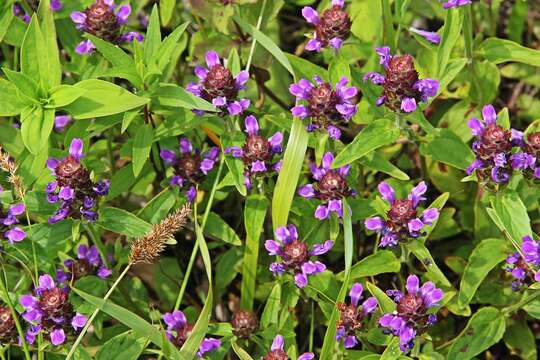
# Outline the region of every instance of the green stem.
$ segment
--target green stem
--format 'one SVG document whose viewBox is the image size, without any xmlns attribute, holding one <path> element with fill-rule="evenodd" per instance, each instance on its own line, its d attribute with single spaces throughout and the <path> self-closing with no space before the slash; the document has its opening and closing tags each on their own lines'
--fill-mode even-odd
<svg viewBox="0 0 540 360">
<path fill-rule="evenodd" d="M 526 297 L 525 297 L 517 303 L 508 307 L 504 308 L 501 312 L 506 315 L 508 315 L 520 309 L 525 305 L 526 305 L 534 300 L 540 296 L 540 290 L 536 290 L 534 293 Z"/>
<path fill-rule="evenodd" d="M 32 358 L 29 352 L 25 338 L 25 335 L 18 318 L 18 315 L 14 307 L 8 292 L 7 288 L 7 284 L 4 283 L 5 274 L 0 281 L 0 289 L 2 292 L 5 301 L 7 305 L 10 310 L 16 326 L 17 331 L 19 335 L 19 339 L 21 340 L 21 345 L 26 359 L 29 360 Z M 2 265 L 2 271 L 4 275 L 5 273 L 4 268 Z"/>
<path fill-rule="evenodd" d="M 100 306 L 94 310 L 81 332 L 78 336 L 67 355 L 66 360 L 69 360 L 73 355 L 76 349 L 82 340 L 88 329 L 99 312 L 100 310 Z M 131 264 L 128 264 L 123 271 L 116 280 L 108 291 L 103 298 L 103 306 L 111 295 L 120 282 L 124 277 L 127 273 L 131 266 Z"/>
<path fill-rule="evenodd" d="M 116 171 L 116 167 L 113 150 L 112 145 L 113 140 L 112 129 L 108 132 L 107 141 L 107 146 L 110 164 L 111 170 L 111 174 L 114 174 Z"/>
<path fill-rule="evenodd" d="M 193 266 L 197 256 L 199 248 L 198 237 L 193 248 L 183 280 L 176 300 L 174 310 L 178 310 L 181 304 Z M 201 231 L 205 231 L 204 230 L 213 202 L 217 188 L 218 183 L 223 169 L 224 160 L 224 156 L 222 154 L 220 161 L 216 177 L 210 193 L 209 198 L 201 224 Z M 197 214 L 197 204 L 195 201 L 194 206 L 194 217 L 196 222 Z"/>
<path fill-rule="evenodd" d="M 246 63 L 246 68 L 244 70 L 249 71 L 254 53 L 256 45 L 256 39 L 253 35 L 253 39 L 248 59 Z M 260 13 L 258 19 L 256 27 L 258 31 L 259 30 L 261 26 L 267 0 L 263 0 Z"/>
</svg>

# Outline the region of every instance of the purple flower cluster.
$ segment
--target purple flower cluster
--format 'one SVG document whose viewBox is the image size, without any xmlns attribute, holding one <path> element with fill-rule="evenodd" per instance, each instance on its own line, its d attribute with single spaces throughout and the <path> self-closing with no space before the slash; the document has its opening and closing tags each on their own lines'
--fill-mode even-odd
<svg viewBox="0 0 540 360">
<path fill-rule="evenodd" d="M 91 222 L 96 221 L 97 217 L 98 198 L 107 195 L 109 190 L 109 182 L 105 180 L 94 184 L 90 178 L 90 173 L 83 166 L 80 161 L 83 156 L 83 140 L 76 138 L 71 141 L 69 152 L 69 156 L 61 160 L 50 158 L 47 161 L 47 165 L 55 179 L 55 181 L 49 183 L 46 188 L 47 200 L 51 203 L 60 202 L 60 207 L 54 215 L 49 218 L 49 223 L 54 223 L 69 217 L 76 219 L 84 219 Z"/>
<path fill-rule="evenodd" d="M 528 154 L 524 153 L 512 155 L 512 148 L 522 142 L 522 134 L 514 130 L 507 130 L 497 124 L 497 115 L 492 105 L 485 105 L 482 110 L 483 122 L 474 117 L 468 121 L 468 125 L 476 139 L 473 143 L 472 148 L 476 158 L 467 169 L 467 174 L 470 175 L 475 171 L 479 180 L 483 182 L 488 182 L 491 180 L 498 184 L 508 182 L 514 169 L 525 169 L 536 160 L 530 158 Z"/>
<path fill-rule="evenodd" d="M 249 73 L 245 70 L 240 72 L 234 77 L 229 69 L 222 64 L 218 55 L 215 51 L 208 51 L 205 57 L 207 68 L 201 66 L 197 66 L 194 71 L 195 74 L 199 79 L 198 83 L 190 82 L 186 88 L 191 93 L 211 103 L 220 110 L 220 115 L 223 116 L 227 114 L 232 115 L 238 115 L 248 108 L 251 100 L 243 98 L 238 98 L 239 91 L 245 89 L 245 85 L 249 78 Z M 194 112 L 199 115 L 204 115 L 204 111 L 195 109 Z"/>
<path fill-rule="evenodd" d="M 116 44 L 123 42 L 131 42 L 135 40 L 142 42 L 144 38 L 141 34 L 134 32 L 120 33 L 120 28 L 127 23 L 132 8 L 129 4 L 117 6 L 113 0 L 96 0 L 96 2 L 89 7 L 84 12 L 76 11 L 71 13 L 71 19 L 76 25 L 77 29 L 84 31 L 106 41 Z M 74 50 L 79 54 L 91 54 L 96 46 L 89 40 L 82 40 Z"/>
<path fill-rule="evenodd" d="M 166 333 L 167 337 L 176 347 L 181 348 L 191 333 L 193 328 L 187 321 L 187 319 L 182 311 L 177 310 L 170 313 L 165 313 L 162 318 L 167 326 Z M 203 357 L 205 353 L 209 352 L 218 348 L 222 345 L 220 339 L 210 338 L 205 338 L 200 345 L 197 355 L 199 358 Z"/>
<path fill-rule="evenodd" d="M 535 281 L 540 282 L 540 270 L 536 270 L 540 264 L 540 241 L 533 240 L 532 237 L 527 235 L 523 237 L 521 247 L 522 256 L 518 251 L 507 257 L 505 270 L 511 274 L 515 280 L 512 283 L 512 290 L 517 291 L 523 286 L 528 286 L 535 282 Z"/>
<path fill-rule="evenodd" d="M 169 180 L 170 185 L 177 186 L 181 188 L 188 187 L 186 194 L 189 201 L 193 202 L 197 195 L 196 185 L 201 182 L 204 177 L 212 170 L 219 154 L 219 149 L 216 147 L 212 147 L 202 154 L 200 149 L 195 149 L 187 138 L 181 138 L 179 141 L 179 154 L 177 155 L 174 151 L 166 149 L 161 150 L 160 156 L 166 164 L 172 166 L 174 170 L 174 176 Z"/>
<path fill-rule="evenodd" d="M 385 71 L 385 75 L 375 72 L 367 73 L 364 77 L 364 81 L 371 81 L 374 85 L 379 85 L 383 87 L 383 94 L 377 99 L 376 106 L 386 105 L 391 111 L 409 113 L 415 111 L 419 102 L 427 102 L 430 97 L 436 96 L 439 86 L 439 81 L 427 78 L 420 79 L 414 65 L 414 58 L 410 55 L 390 55 L 390 48 L 385 46 L 376 49 L 380 58 L 380 62 L 384 67 Z"/>
<path fill-rule="evenodd" d="M 443 298 L 443 291 L 435 286 L 430 280 L 420 287 L 420 283 L 418 277 L 414 275 L 410 275 L 407 279 L 406 287 L 407 291 L 405 294 L 398 290 L 390 290 L 386 293 L 393 298 L 397 305 L 396 312 L 384 314 L 379 320 L 379 325 L 386 329 L 386 331 L 400 338 L 400 349 L 404 352 L 409 351 L 414 345 L 414 338 L 428 327 L 434 324 L 437 319 L 436 315 L 432 313 L 428 313 L 429 309 L 439 306 L 438 302 Z"/>
<path fill-rule="evenodd" d="M 426 199 L 422 196 L 427 190 L 427 185 L 423 181 L 413 188 L 407 199 L 395 199 L 394 190 L 387 182 L 382 182 L 378 185 L 378 189 L 383 199 L 390 203 L 390 209 L 387 213 L 385 219 L 377 216 L 365 220 L 365 225 L 367 229 L 375 231 L 381 234 L 382 238 L 379 246 L 384 247 L 397 245 L 399 241 L 406 241 L 412 238 L 416 238 L 426 235 L 422 230 L 426 225 L 431 225 L 439 217 L 439 210 L 436 208 L 425 209 L 419 217 L 417 209 L 419 202 Z"/>
<path fill-rule="evenodd" d="M 46 274 L 39 277 L 39 285 L 32 293 L 20 296 L 19 303 L 24 307 L 25 311 L 22 316 L 31 325 L 26 333 L 25 337 L 28 343 L 33 344 L 37 335 L 41 332 L 48 334 L 53 345 L 57 346 L 64 343 L 68 334 L 80 331 L 86 323 L 87 317 L 81 314 L 74 312 L 72 306 L 68 301 L 69 291 L 68 287 L 58 287 L 50 275 Z"/>
<path fill-rule="evenodd" d="M 339 341 L 343 338 L 344 348 L 353 348 L 359 343 L 355 333 L 361 329 L 367 321 L 367 316 L 375 311 L 378 304 L 375 297 L 371 297 L 367 299 L 359 306 L 359 302 L 362 298 L 363 288 L 360 283 L 354 283 L 349 294 L 351 300 L 350 304 L 340 303 L 336 305 L 340 313 L 340 317 L 336 324 L 336 340 Z"/>
<path fill-rule="evenodd" d="M 279 335 L 276 335 L 272 343 L 271 347 L 270 352 L 260 359 L 263 360 L 288 360 L 290 359 L 284 349 L 284 345 L 285 345 L 283 336 Z M 306 352 L 297 357 L 297 360 L 311 360 L 315 358 L 314 354 L 310 352 Z"/>
<path fill-rule="evenodd" d="M 346 197 L 350 195 L 354 195 L 354 191 L 349 188 L 346 178 L 350 169 L 350 164 L 336 169 L 331 169 L 334 158 L 332 152 L 326 152 L 323 156 L 320 168 L 313 164 L 311 166 L 311 173 L 315 183 L 305 185 L 299 188 L 298 193 L 301 196 L 308 199 L 316 198 L 324 202 L 316 208 L 314 215 L 318 220 L 323 220 L 329 217 L 332 212 L 336 213 L 338 217 L 342 217 L 343 213 L 342 198 Z"/>
<path fill-rule="evenodd" d="M 247 188 L 251 188 L 252 184 L 252 177 L 262 177 L 273 171 L 279 171 L 281 166 L 282 160 L 275 160 L 276 156 L 282 152 L 283 133 L 277 132 L 267 139 L 259 135 L 259 127 L 257 119 L 251 115 L 245 118 L 245 130 L 247 137 L 242 148 L 235 146 L 228 147 L 223 151 L 226 153 L 231 153 L 233 157 L 242 159 L 244 166 L 244 182 Z"/>
<path fill-rule="evenodd" d="M 57 269 L 56 273 L 56 277 L 59 283 L 64 284 L 78 279 L 87 275 L 95 274 L 102 279 L 106 279 L 112 274 L 112 270 L 106 267 L 95 245 L 89 247 L 83 244 L 78 247 L 77 255 L 77 259 L 68 259 L 64 261 L 64 268 Z"/>
<path fill-rule="evenodd" d="M 515 131 L 514 132 L 514 142 L 517 142 L 520 148 L 519 152 L 512 154 L 510 158 L 512 167 L 516 170 L 521 170 L 525 176 L 525 177 L 533 179 L 540 179 L 540 132 L 529 133 L 525 139 L 520 139 L 520 133 Z"/>
<path fill-rule="evenodd" d="M 333 246 L 335 242 L 328 240 L 321 244 L 316 244 L 310 250 L 307 243 L 298 239 L 297 229 L 293 224 L 279 227 L 275 232 L 276 240 L 266 240 L 265 247 L 270 256 L 280 256 L 281 262 L 275 262 L 270 265 L 270 270 L 275 276 L 288 272 L 294 275 L 295 283 L 298 288 L 304 288 L 308 283 L 308 277 L 326 270 L 326 266 L 322 262 L 309 260 L 311 257 L 326 254 Z"/>
<path fill-rule="evenodd" d="M 312 39 L 309 40 L 305 47 L 306 50 L 319 52 L 324 47 L 330 46 L 337 50 L 341 48 L 343 41 L 347 39 L 350 35 L 351 21 L 349 15 L 343 10 L 344 4 L 344 0 L 332 0 L 332 7 L 324 11 L 321 16 L 315 9 L 307 6 L 302 9 L 302 15 L 308 22 L 315 26 L 315 30 Z"/>
<path fill-rule="evenodd" d="M 443 8 L 446 9 L 454 8 L 466 5 L 472 4 L 472 0 L 450 0 L 443 4 Z"/>
<path fill-rule="evenodd" d="M 357 111 L 357 106 L 354 101 L 358 91 L 356 87 L 346 85 L 350 82 L 346 77 L 342 77 L 336 84 L 334 90 L 331 84 L 323 81 L 318 75 L 313 78 L 315 85 L 304 78 L 296 83 L 291 84 L 289 88 L 290 93 L 296 97 L 298 101 L 306 101 L 307 105 L 297 105 L 291 109 L 291 113 L 295 116 L 303 119 L 307 117 L 311 118 L 311 123 L 307 128 L 308 131 L 319 130 L 324 130 L 328 132 L 331 139 L 339 139 L 341 136 L 341 132 L 337 125 L 347 123 Z"/>
<path fill-rule="evenodd" d="M 11 244 L 14 244 L 15 242 L 19 242 L 25 239 L 26 235 L 25 231 L 16 225 L 19 223 L 17 216 L 21 215 L 25 212 L 25 208 L 24 204 L 20 203 L 21 204 L 14 204 L 9 207 L 6 212 L 0 203 L 0 235 L 5 239 Z M 0 193 L 2 190 L 0 186 Z"/>
</svg>

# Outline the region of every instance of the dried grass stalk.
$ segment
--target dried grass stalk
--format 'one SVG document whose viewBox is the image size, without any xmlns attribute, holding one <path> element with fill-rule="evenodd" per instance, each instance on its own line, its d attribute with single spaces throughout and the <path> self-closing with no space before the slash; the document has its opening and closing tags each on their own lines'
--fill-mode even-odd
<svg viewBox="0 0 540 360">
<path fill-rule="evenodd" d="M 187 223 L 191 211 L 190 206 L 187 204 L 176 210 L 159 223 L 152 226 L 152 230 L 143 237 L 139 238 L 132 242 L 129 263 L 131 265 L 141 262 L 149 263 L 159 256 L 165 247 L 165 244 L 168 239 L 172 238 L 177 231 Z"/>
<path fill-rule="evenodd" d="M 13 185 L 16 192 L 20 198 L 23 198 L 25 194 L 23 185 L 22 180 L 19 175 L 15 172 L 17 171 L 17 166 L 13 160 L 8 153 L 4 151 L 0 145 L 0 169 L 5 172 L 9 173 L 8 181 Z"/>
</svg>

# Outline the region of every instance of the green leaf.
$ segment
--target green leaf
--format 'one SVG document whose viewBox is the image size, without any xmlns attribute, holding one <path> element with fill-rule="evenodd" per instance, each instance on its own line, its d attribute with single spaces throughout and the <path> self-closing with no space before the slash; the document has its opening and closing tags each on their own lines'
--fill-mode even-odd
<svg viewBox="0 0 540 360">
<path fill-rule="evenodd" d="M 17 88 L 10 82 L 0 77 L 0 116 L 14 116 L 20 114 L 26 105 L 20 100 L 17 94 Z"/>
<path fill-rule="evenodd" d="M 176 2 L 175 0 L 161 0 L 160 3 L 160 12 L 163 25 L 163 26 L 167 26 L 172 17 L 174 8 L 175 8 Z"/>
<path fill-rule="evenodd" d="M 525 319 L 517 319 L 509 326 L 507 326 L 504 336 L 504 341 L 509 349 L 513 350 L 513 353 L 519 354 L 520 358 L 526 360 L 537 360 L 537 350 L 535 341 L 535 337 Z"/>
<path fill-rule="evenodd" d="M 4 11 L 4 12 L 0 19 L 0 42 L 4 41 L 4 37 L 8 31 L 13 19 L 14 19 L 14 15 L 12 11 Z"/>
<path fill-rule="evenodd" d="M 505 329 L 505 320 L 500 311 L 492 307 L 486 307 L 481 309 L 471 317 L 466 327 L 456 340 L 450 349 L 447 358 L 455 360 L 466 360 L 471 359 L 502 339 Z"/>
<path fill-rule="evenodd" d="M 152 224 L 155 224 L 164 219 L 174 205 L 176 201 L 176 196 L 174 191 L 170 188 L 166 188 L 145 204 L 143 208 L 136 215 L 143 220 L 148 222 Z"/>
<path fill-rule="evenodd" d="M 161 44 L 161 37 L 160 22 L 158 12 L 158 8 L 156 4 L 155 4 L 152 9 L 146 34 L 143 45 L 144 45 L 143 53 L 146 65 L 150 64 L 151 60 L 155 55 Z"/>
<path fill-rule="evenodd" d="M 277 324 L 278 322 L 279 312 L 281 308 L 281 300 L 282 294 L 281 285 L 279 282 L 275 282 L 272 290 L 266 300 L 266 303 L 263 312 L 261 316 L 261 325 L 263 329 L 266 328 L 272 324 Z"/>
<path fill-rule="evenodd" d="M 97 224 L 101 227 L 108 230 L 131 237 L 142 237 L 151 230 L 151 225 L 128 211 L 122 209 L 111 207 L 107 207 L 100 209 Z"/>
<path fill-rule="evenodd" d="M 43 35 L 43 45 L 38 48 L 39 51 L 44 50 L 44 53 L 37 53 L 44 57 L 45 67 L 45 72 L 46 70 L 48 80 L 46 84 L 42 84 L 45 90 L 52 88 L 61 84 L 62 72 L 59 54 L 60 54 L 57 42 L 57 36 L 53 12 L 51 11 L 50 0 L 41 0 L 39 6 L 38 11 L 41 23 L 41 31 Z"/>
<path fill-rule="evenodd" d="M 330 63 L 328 70 L 330 78 L 330 83 L 334 84 L 338 83 L 343 76 L 350 80 L 351 78 L 351 74 L 348 62 L 346 58 L 344 57 L 343 52 L 339 52 L 333 59 Z"/>
<path fill-rule="evenodd" d="M 491 202 L 492 208 L 487 209 L 488 213 L 497 226 L 512 242 L 516 248 L 520 248 L 520 244 L 522 243 L 522 238 L 527 235 L 531 235 L 532 231 L 528 214 L 525 206 L 516 192 L 508 190 L 503 193 L 497 193 L 497 195 L 492 197 Z"/>
<path fill-rule="evenodd" d="M 392 252 L 388 250 L 382 250 L 364 258 L 352 266 L 351 273 L 351 280 L 358 279 L 364 277 L 373 276 L 384 273 L 400 272 L 400 262 Z M 338 274 L 338 279 L 343 278 L 344 272 Z"/>
<path fill-rule="evenodd" d="M 242 243 L 240 239 L 234 230 L 217 214 L 211 211 L 208 216 L 205 228 L 205 233 L 211 236 L 221 240 L 225 242 L 239 247 Z"/>
<path fill-rule="evenodd" d="M 235 77 L 242 69 L 241 68 L 241 63 L 239 55 L 237 50 L 234 46 L 229 53 L 229 55 L 227 61 L 227 67 L 231 72 Z"/>
<path fill-rule="evenodd" d="M 22 42 L 20 59 L 21 63 L 21 72 L 25 75 L 33 79 L 36 84 L 39 84 L 42 79 L 43 59 L 44 54 L 40 54 L 39 49 L 43 50 L 43 43 L 39 44 L 39 40 L 43 40 L 43 39 L 36 15 L 34 14 L 31 19 L 29 26 L 27 28 Z M 39 39 L 37 38 L 39 33 Z"/>
<path fill-rule="evenodd" d="M 485 239 L 477 245 L 469 257 L 468 263 L 465 268 L 461 279 L 458 300 L 458 305 L 462 307 L 467 306 L 474 296 L 476 291 L 487 275 L 498 264 L 507 257 L 508 249 L 506 241 L 501 239 Z"/>
<path fill-rule="evenodd" d="M 488 38 L 482 42 L 477 50 L 478 54 L 482 56 L 489 61 L 495 64 L 506 62 L 518 62 L 538 67 L 540 67 L 540 51 L 523 46 L 515 42 L 509 40 L 496 38 Z"/>
<path fill-rule="evenodd" d="M 389 175 L 399 180 L 410 180 L 409 176 L 394 165 L 377 151 L 373 151 L 362 158 L 358 162 L 363 166 L 367 168 L 375 170 Z"/>
<path fill-rule="evenodd" d="M 239 346 L 235 340 L 234 339 L 231 343 L 233 349 L 235 353 L 239 358 L 241 360 L 253 360 L 253 358 L 243 349 Z"/>
<path fill-rule="evenodd" d="M 446 71 L 447 65 L 449 62 L 453 48 L 461 35 L 461 29 L 463 21 L 463 14 L 459 9 L 453 8 L 447 10 L 443 29 L 437 55 L 438 73 L 438 78 L 443 78 Z"/>
<path fill-rule="evenodd" d="M 289 61 L 285 55 L 282 51 L 269 37 L 253 26 L 246 22 L 239 16 L 234 16 L 234 20 L 238 23 L 243 30 L 247 32 L 255 38 L 267 51 L 271 53 L 274 58 L 290 73 L 294 78 L 295 74 L 294 71 Z"/>
<path fill-rule="evenodd" d="M 402 355 L 403 354 L 399 346 L 400 344 L 400 338 L 396 336 L 394 336 L 390 342 L 381 356 L 380 355 L 380 360 L 394 360 L 399 359 Z"/>
<path fill-rule="evenodd" d="M 156 94 L 158 100 L 160 105 L 174 107 L 180 107 L 192 110 L 195 109 L 212 112 L 216 112 L 217 110 L 213 105 L 205 100 L 194 95 L 187 91 L 183 88 L 172 84 L 161 84 Z"/>
<path fill-rule="evenodd" d="M 246 230 L 246 241 L 244 251 L 242 271 L 241 296 L 240 308 L 245 309 L 252 310 L 254 301 L 256 286 L 256 277 L 260 245 L 259 247 L 260 238 L 264 230 L 263 226 L 269 202 L 262 194 L 254 194 L 247 197 L 244 210 L 244 222 Z"/>
<path fill-rule="evenodd" d="M 11 70 L 7 68 L 3 68 L 3 71 L 14 87 L 16 87 L 18 96 L 25 104 L 32 104 L 39 105 L 39 91 L 37 83 L 30 77 L 20 72 L 16 72 Z"/>
<path fill-rule="evenodd" d="M 328 72 L 325 68 L 319 66 L 305 59 L 299 57 L 292 54 L 286 53 L 285 55 L 291 64 L 298 79 L 304 78 L 310 81 L 314 76 L 318 76 L 324 81 L 329 81 L 329 77 Z"/>
<path fill-rule="evenodd" d="M 48 109 L 44 110 L 38 107 L 35 107 L 21 113 L 21 131 L 22 139 L 27 149 L 34 155 L 38 154 L 47 144 L 54 125 L 54 110 Z"/>
<path fill-rule="evenodd" d="M 151 124 L 142 124 L 137 131 L 133 143 L 132 151 L 133 171 L 134 176 L 137 177 L 140 173 L 149 157 L 152 145 L 154 138 L 153 132 L 153 128 Z"/>
<path fill-rule="evenodd" d="M 100 360 L 118 359 L 127 360 L 135 360 L 139 358 L 145 346 L 146 341 L 145 337 L 137 336 L 130 332 L 125 332 L 110 339 L 101 346 L 96 354 L 95 359 Z"/>
<path fill-rule="evenodd" d="M 149 99 L 137 96 L 131 93 L 125 89 L 112 83 L 95 79 L 84 80 L 74 85 L 76 87 L 86 91 L 85 94 L 69 105 L 63 108 L 76 119 L 86 119 L 111 115 L 127 111 L 144 105 L 148 103 Z"/>
<path fill-rule="evenodd" d="M 405 245 L 407 249 L 413 253 L 419 261 L 423 264 L 427 271 L 427 277 L 431 280 L 438 284 L 442 285 L 446 287 L 452 287 L 451 283 L 437 265 L 435 261 L 429 251 L 423 243 L 420 240 L 416 239 L 411 241 Z"/>
<path fill-rule="evenodd" d="M 377 299 L 378 305 L 383 313 L 393 313 L 396 309 L 396 304 L 384 291 L 380 289 L 375 285 L 367 281 L 366 286 L 369 292 Z"/>
<path fill-rule="evenodd" d="M 159 49 L 156 55 L 152 60 L 152 64 L 157 62 L 159 70 L 163 71 L 171 59 L 173 53 L 178 45 L 179 40 L 189 24 L 189 22 L 185 22 L 177 27 L 172 33 L 163 40 Z"/>
<path fill-rule="evenodd" d="M 308 134 L 301 120 L 297 118 L 294 118 L 288 143 L 284 154 L 282 166 L 277 180 L 272 201 L 272 219 L 274 230 L 278 227 L 286 225 L 290 209 L 298 181 L 302 168 L 309 138 Z"/>
<path fill-rule="evenodd" d="M 60 85 L 53 88 L 49 91 L 49 98 L 50 102 L 44 108 L 56 108 L 66 106 L 70 104 L 76 100 L 85 93 L 85 90 L 71 85 Z"/>
<path fill-rule="evenodd" d="M 244 169 L 244 164 L 242 160 L 238 158 L 235 158 L 229 155 L 230 156 L 225 156 L 225 162 L 234 181 L 234 184 L 238 191 L 242 196 L 245 196 L 247 192 L 245 184 Z M 221 141 L 223 148 L 234 146 L 242 147 L 244 142 L 244 137 L 238 132 L 228 132 L 222 135 Z"/>
<path fill-rule="evenodd" d="M 434 160 L 439 161 L 462 170 L 466 169 L 474 159 L 474 154 L 468 145 L 467 145 L 453 132 L 447 129 L 438 129 L 438 131 L 428 135 L 429 142 L 426 144 L 422 144 L 420 148 L 422 154 L 431 156 Z"/>
<path fill-rule="evenodd" d="M 372 151 L 382 146 L 393 143 L 399 136 L 400 132 L 393 122 L 387 119 L 378 119 L 368 125 L 356 136 L 354 140 L 338 153 L 332 165 L 333 168 L 337 168 L 348 164 L 366 155 Z"/>
</svg>

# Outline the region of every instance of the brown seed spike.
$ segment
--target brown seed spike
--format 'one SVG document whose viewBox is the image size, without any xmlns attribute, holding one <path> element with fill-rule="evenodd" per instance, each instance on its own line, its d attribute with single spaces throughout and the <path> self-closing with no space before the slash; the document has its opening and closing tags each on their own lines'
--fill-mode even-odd
<svg viewBox="0 0 540 360">
<path fill-rule="evenodd" d="M 188 204 L 186 204 L 169 215 L 159 223 L 152 226 L 152 229 L 144 237 L 134 240 L 131 245 L 131 251 L 129 260 L 129 264 L 132 265 L 141 262 L 149 263 L 159 256 L 165 247 L 165 243 L 169 238 L 173 237 L 176 232 L 187 223 L 191 210 Z"/>
<path fill-rule="evenodd" d="M 15 172 L 17 171 L 17 166 L 11 157 L 5 152 L 0 145 L 0 170 L 4 171 L 9 173 L 8 181 L 13 185 L 19 197 L 23 198 L 25 194 L 23 186 L 22 180 L 19 175 Z"/>
</svg>

